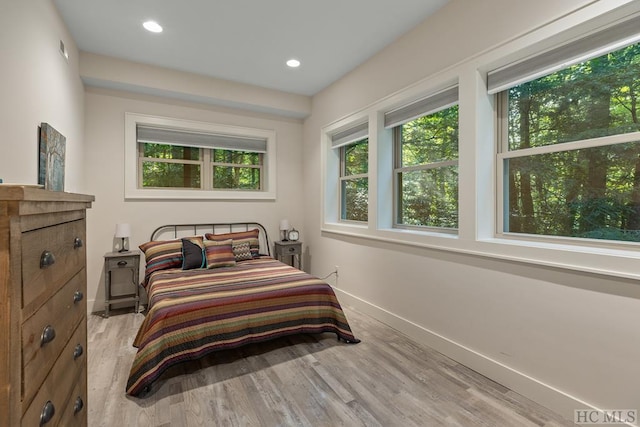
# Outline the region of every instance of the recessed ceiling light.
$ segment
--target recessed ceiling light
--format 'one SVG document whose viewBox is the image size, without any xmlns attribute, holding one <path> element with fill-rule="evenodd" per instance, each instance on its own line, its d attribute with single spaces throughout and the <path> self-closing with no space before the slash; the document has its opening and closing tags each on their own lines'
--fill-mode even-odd
<svg viewBox="0 0 640 427">
<path fill-rule="evenodd" d="M 300 66 L 301 64 L 301 62 L 299 60 L 295 59 L 289 59 L 286 63 L 286 65 L 292 68 L 296 68 Z"/>
<path fill-rule="evenodd" d="M 143 23 L 143 27 L 150 32 L 159 33 L 163 31 L 162 25 L 161 27 L 157 22 L 153 21 L 150 20 Z"/>
</svg>

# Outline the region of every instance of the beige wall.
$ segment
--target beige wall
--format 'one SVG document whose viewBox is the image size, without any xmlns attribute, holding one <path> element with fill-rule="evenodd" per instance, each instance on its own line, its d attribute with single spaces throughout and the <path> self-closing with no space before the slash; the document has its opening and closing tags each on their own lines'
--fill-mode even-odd
<svg viewBox="0 0 640 427">
<path fill-rule="evenodd" d="M 36 184 L 38 177 L 38 127 L 43 122 L 48 123 L 66 137 L 65 191 L 86 192 L 87 188 L 83 183 L 84 167 L 84 127 L 83 86 L 78 73 L 78 52 L 74 42 L 60 18 L 51 1 L 25 0 L 21 1 L 3 1 L 0 7 L 0 51 L 3 57 L 0 69 L 0 146 L 2 150 L 0 157 L 0 176 L 5 182 L 14 183 Z M 59 42 L 62 40 L 70 54 L 68 63 L 59 52 Z"/>
<path fill-rule="evenodd" d="M 640 408 L 640 345 L 640 288 L 638 282 L 457 253 L 322 231 L 321 205 L 322 175 L 320 157 L 322 128 L 352 114 L 371 109 L 371 105 L 397 95 L 398 91 L 428 82 L 432 75 L 441 80 L 461 78 L 461 87 L 468 89 L 477 78 L 476 58 L 495 62 L 497 50 L 507 55 L 516 53 L 516 47 L 505 53 L 505 46 L 519 43 L 526 49 L 526 40 L 534 33 L 541 39 L 613 6 L 624 2 L 494 0 L 478 1 L 453 0 L 435 15 L 342 79 L 314 97 L 311 116 L 305 120 L 304 142 L 305 221 L 312 273 L 321 277 L 340 265 L 339 279 L 335 284 L 344 303 L 351 304 L 494 379 L 573 419 L 573 409 L 584 408 L 589 405 L 602 408 Z M 481 122 L 461 130 L 466 148 L 479 143 Z M 480 206 L 475 200 L 463 200 L 462 204 L 472 211 Z M 461 94 L 466 109 L 474 95 Z M 462 240 L 476 238 L 473 225 Z M 475 213 L 464 214 L 465 226 L 473 220 Z M 473 159 L 461 158 L 461 163 L 475 168 Z M 461 105 L 461 120 L 470 119 L 464 110 Z M 637 256 L 626 262 L 638 263 Z"/>
<path fill-rule="evenodd" d="M 130 247 L 134 248 L 148 240 L 151 233 L 155 228 L 163 224 L 241 221 L 257 221 L 265 226 L 272 240 L 278 237 L 279 219 L 288 218 L 291 224 L 300 230 L 304 239 L 302 197 L 302 121 L 211 107 L 164 99 L 107 90 L 88 88 L 85 101 L 86 109 L 86 185 L 97 199 L 88 215 L 88 233 L 91 243 L 88 247 L 88 298 L 90 311 L 101 311 L 104 307 L 104 287 L 103 254 L 113 250 L 115 223 L 126 222 L 131 224 L 133 234 Z M 277 197 L 276 201 L 176 200 L 124 200 L 124 117 L 127 112 L 221 124 L 272 130 L 276 131 L 277 157 Z"/>
</svg>

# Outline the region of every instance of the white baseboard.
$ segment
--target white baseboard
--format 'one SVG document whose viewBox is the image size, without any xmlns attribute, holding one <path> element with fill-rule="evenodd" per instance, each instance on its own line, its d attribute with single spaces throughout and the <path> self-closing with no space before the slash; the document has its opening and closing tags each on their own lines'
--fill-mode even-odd
<svg viewBox="0 0 640 427">
<path fill-rule="evenodd" d="M 378 320 L 406 335 L 417 342 L 426 345 L 464 365 L 555 412 L 567 420 L 574 421 L 574 410 L 579 409 L 599 410 L 592 405 L 488 357 L 386 310 L 340 289 L 334 288 L 340 300 L 345 306 L 349 306 Z"/>
</svg>

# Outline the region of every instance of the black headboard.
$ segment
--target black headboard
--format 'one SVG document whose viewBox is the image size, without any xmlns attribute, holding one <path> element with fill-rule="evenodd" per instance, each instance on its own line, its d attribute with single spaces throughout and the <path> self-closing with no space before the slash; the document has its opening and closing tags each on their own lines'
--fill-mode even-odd
<svg viewBox="0 0 640 427">
<path fill-rule="evenodd" d="M 150 240 L 167 240 L 198 235 L 204 235 L 205 233 L 222 234 L 232 232 L 248 231 L 257 228 L 259 229 L 260 254 L 271 256 L 269 238 L 265 227 L 256 222 L 235 222 L 233 223 L 175 224 L 167 225 L 163 225 L 155 229 L 151 235 Z"/>
</svg>

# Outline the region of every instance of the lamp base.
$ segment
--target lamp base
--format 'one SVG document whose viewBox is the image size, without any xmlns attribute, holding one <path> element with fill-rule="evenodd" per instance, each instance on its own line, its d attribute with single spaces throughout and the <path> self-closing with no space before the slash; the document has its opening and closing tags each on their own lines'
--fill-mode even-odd
<svg viewBox="0 0 640 427">
<path fill-rule="evenodd" d="M 125 247 L 125 238 L 121 238 L 122 240 L 121 249 L 118 251 L 119 253 L 128 252 L 127 248 L 126 250 Z"/>
</svg>

